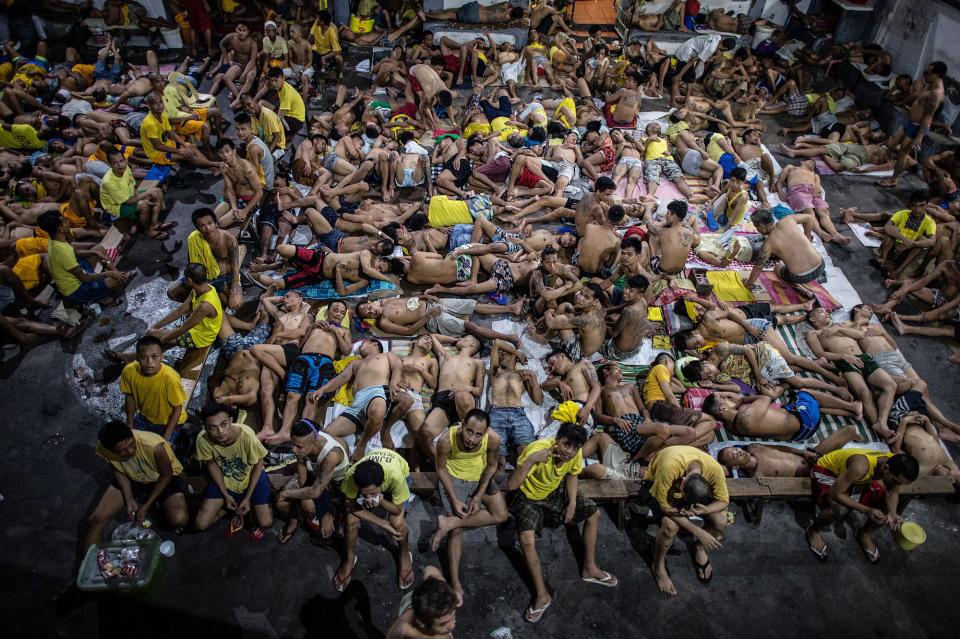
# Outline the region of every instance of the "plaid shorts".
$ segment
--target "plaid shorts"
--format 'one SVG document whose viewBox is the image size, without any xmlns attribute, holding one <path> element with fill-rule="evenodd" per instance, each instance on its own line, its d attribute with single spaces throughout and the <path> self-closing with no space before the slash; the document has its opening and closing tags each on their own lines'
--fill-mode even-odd
<svg viewBox="0 0 960 639">
<path fill-rule="evenodd" d="M 529 498 L 519 488 L 508 495 L 508 507 L 515 520 L 518 531 L 534 530 L 539 533 L 542 529 L 545 510 L 561 519 L 568 503 L 568 498 L 565 482 L 561 482 L 560 486 L 552 492 L 543 500 L 533 500 Z M 572 523 L 578 523 L 584 521 L 593 515 L 597 510 L 596 504 L 590 499 L 584 496 L 578 491 L 576 499 L 576 506 Z"/>
<path fill-rule="evenodd" d="M 784 101 L 787 105 L 789 114 L 796 117 L 802 117 L 808 114 L 810 110 L 810 102 L 802 93 L 793 93 L 788 95 L 784 96 Z"/>
</svg>

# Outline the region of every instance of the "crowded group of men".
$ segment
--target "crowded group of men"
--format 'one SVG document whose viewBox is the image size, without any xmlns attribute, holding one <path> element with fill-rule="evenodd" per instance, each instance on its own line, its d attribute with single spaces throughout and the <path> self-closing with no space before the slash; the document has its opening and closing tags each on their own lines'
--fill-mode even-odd
<svg viewBox="0 0 960 639">
<path fill-rule="evenodd" d="M 123 419 L 109 422 L 99 431 L 97 451 L 113 468 L 114 479 L 91 514 L 83 547 L 95 544 L 120 512 L 141 523 L 155 505 L 170 528 L 200 532 L 226 516 L 225 536 L 261 541 L 280 518 L 279 544 L 305 529 L 318 546 L 343 545 L 333 584 L 342 593 L 355 574 L 360 526 L 380 528 L 397 548 L 397 587 L 409 590 L 416 578 L 406 518 L 413 472 L 434 471 L 446 500 L 430 546 L 447 548 L 449 574 L 428 568 L 390 637 L 447 636 L 465 596 L 459 568 L 464 530 L 514 523 L 534 593 L 523 618 L 535 624 L 551 604 L 535 542 L 545 523 L 582 524 L 584 583 L 615 588 L 618 578 L 597 563 L 600 510 L 578 487 L 579 480 L 636 479 L 658 530 L 650 571 L 661 592 L 677 594 L 665 561 L 676 537 L 687 543 L 699 582 L 712 581 L 708 551 L 719 549 L 729 515 L 728 475 L 812 477 L 820 510 L 804 541 L 821 562 L 828 557 L 822 530 L 854 509 L 867 516 L 855 539 L 870 562 L 879 560 L 875 531 L 899 528 L 898 490 L 921 475 L 960 475 L 938 440 L 960 441 L 960 426 L 943 414 L 878 317 L 900 333 L 960 338 L 959 166 L 951 151 L 927 158 L 920 167 L 930 190 L 912 193 L 903 210 L 886 213 L 843 209 L 831 216 L 813 157 L 840 171 L 888 165 L 891 187 L 910 166 L 943 100 L 946 65 L 935 61 L 898 95 L 911 123 L 888 136 L 841 90 L 811 90 L 837 58 L 877 55 L 874 50 L 818 53 L 777 29 L 765 56 L 733 37 L 700 34 L 669 55 L 649 37 L 614 46 L 595 27 L 581 43 L 561 6 L 466 5 L 452 12 L 392 11 L 361 1 L 348 25 L 296 3 L 233 3 L 231 28 L 214 48 L 207 3 L 184 2 L 195 35 L 206 40 L 209 56 L 185 57 L 174 72 L 162 73 L 153 51 L 140 68 L 113 34 L 98 51 L 8 41 L 0 65 L 0 153 L 3 332 L 22 346 L 79 335 L 92 305 L 119 305 L 136 272 L 118 269 L 108 238 L 162 243 L 173 234 L 166 187 L 187 188 L 194 168 L 223 178 L 217 205 L 192 210 L 185 269 L 167 291 L 172 306 L 125 352 L 106 352 L 122 364 Z M 883 245 L 872 262 L 892 291 L 888 300 L 856 305 L 840 322 L 816 298 L 827 267 L 821 242 L 850 244 L 837 225 L 870 222 Z M 686 276 L 689 262 L 739 270 L 747 291 L 774 276 L 800 302 L 735 305 L 697 295 Z M 645 31 L 699 28 L 745 34 L 758 25 L 748 17 L 699 12 L 699 3 L 676 1 L 662 14 L 632 13 L 631 24 Z M 177 370 L 163 361 L 166 350 L 219 347 L 219 360 L 195 417 Z M 780 170 L 764 144 L 764 113 L 794 116 L 793 132 L 812 132 L 781 151 L 802 160 Z M 345 43 L 376 48 L 366 90 L 342 85 Z M 650 361 L 640 361 L 659 325 L 650 319 L 678 309 L 693 321 Z M 437 36 L 424 26 L 436 20 L 487 26 L 465 43 Z M 267 450 L 292 452 L 295 470 L 277 490 L 266 473 Z M 188 506 L 180 476 L 200 469 L 209 480 L 198 507 Z M 721 428 L 736 437 L 784 442 L 707 450 Z M 39 320 L 50 306 L 46 286 L 81 319 Z M 788 346 L 777 327 L 803 323 L 806 354 Z M 665 120 L 647 121 L 643 101 L 665 97 L 673 108 Z M 523 46 L 490 33 L 507 23 L 529 27 Z M 916 315 L 896 311 L 908 296 L 930 309 Z M 825 435 L 826 415 L 846 417 L 849 425 Z M 203 427 L 184 451 L 188 418 Z M 856 447 L 866 433 L 890 449 Z M 165 186 L 140 188 L 160 168 Z M 621 365 L 645 366 L 631 377 Z"/>
</svg>

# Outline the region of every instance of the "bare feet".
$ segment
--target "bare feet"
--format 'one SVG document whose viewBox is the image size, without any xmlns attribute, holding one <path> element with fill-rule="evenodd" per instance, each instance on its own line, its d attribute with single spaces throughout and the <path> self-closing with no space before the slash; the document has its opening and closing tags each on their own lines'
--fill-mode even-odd
<svg viewBox="0 0 960 639">
<path fill-rule="evenodd" d="M 895 177 L 891 177 L 884 180 L 876 181 L 875 184 L 882 187 L 887 188 L 895 187 L 897 181 Z"/>
<path fill-rule="evenodd" d="M 808 312 L 812 310 L 817 301 L 815 298 L 809 300 L 803 304 L 804 310 L 808 311 Z"/>
<path fill-rule="evenodd" d="M 857 207 L 850 207 L 846 208 L 841 208 L 840 211 L 843 223 L 850 225 L 854 221 L 854 215 L 857 211 Z"/>
<path fill-rule="evenodd" d="M 265 442 L 276 435 L 275 431 L 271 428 L 264 427 L 257 433 L 257 437 L 261 442 Z"/>
<path fill-rule="evenodd" d="M 445 536 L 448 534 L 451 529 L 451 523 L 457 518 L 454 516 L 442 515 L 438 515 L 437 520 L 437 530 L 432 538 L 431 545 L 432 551 L 436 552 Z"/>
<path fill-rule="evenodd" d="M 525 297 L 506 307 L 505 308 L 506 311 L 514 315 L 521 315 L 525 307 L 528 298 Z"/>
<path fill-rule="evenodd" d="M 290 434 L 289 430 L 281 429 L 281 431 L 271 436 L 269 436 L 262 440 L 265 445 L 274 446 L 290 441 Z"/>
<path fill-rule="evenodd" d="M 854 414 L 854 419 L 859 421 L 863 420 L 863 405 L 861 401 L 857 401 L 853 403 L 855 407 Z"/>
<path fill-rule="evenodd" d="M 890 315 L 890 321 L 899 334 L 902 335 L 905 333 L 905 327 L 902 321 L 896 312 L 892 312 Z"/>
<path fill-rule="evenodd" d="M 959 353 L 951 355 L 948 359 L 949 361 L 953 363 L 960 363 L 960 353 Z"/>
<path fill-rule="evenodd" d="M 665 565 L 658 569 L 655 565 L 651 567 L 651 572 L 660 591 L 668 595 L 675 596 L 677 592 L 675 587 L 666 570 Z"/>
<path fill-rule="evenodd" d="M 790 158 L 795 158 L 795 151 L 784 144 L 780 144 L 779 147 L 780 151 L 785 155 Z"/>
<path fill-rule="evenodd" d="M 831 237 L 830 241 L 842 245 L 848 245 L 852 241 L 851 238 L 846 237 L 841 234 L 837 233 Z"/>
</svg>

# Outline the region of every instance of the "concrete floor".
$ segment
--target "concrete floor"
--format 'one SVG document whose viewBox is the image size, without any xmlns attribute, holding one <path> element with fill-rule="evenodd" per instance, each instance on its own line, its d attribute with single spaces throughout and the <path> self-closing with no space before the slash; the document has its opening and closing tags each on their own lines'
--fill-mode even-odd
<svg viewBox="0 0 960 639">
<path fill-rule="evenodd" d="M 167 307 L 162 292 L 184 264 L 190 211 L 219 197 L 220 181 L 197 174 L 192 188 L 168 191 L 169 219 L 180 223 L 164 245 L 139 239 L 124 257 L 124 268 L 138 267 L 127 304 L 101 313 L 98 323 L 73 342 L 42 344 L 0 366 L 0 397 L 11 415 L 0 427 L 8 449 L 0 469 L 2 567 L 10 588 L 0 607 L 10 636 L 81 637 L 135 635 L 139 637 L 382 637 L 395 615 L 402 592 L 397 589 L 395 559 L 381 546 L 361 541 L 359 562 L 349 591 L 339 596 L 330 583 L 339 560 L 333 551 L 312 547 L 302 531 L 282 549 L 272 534 L 255 546 L 244 535 L 226 543 L 222 538 L 223 523 L 204 534 L 161 535 L 176 540 L 177 554 L 166 562 L 160 592 L 150 598 L 54 596 L 72 579 L 80 559 L 77 541 L 87 515 L 111 478 L 106 466 L 94 453 L 95 435 L 106 411 L 119 409 L 115 380 L 119 373 L 99 352 L 106 346 L 126 348 Z M 598 564 L 619 576 L 619 588 L 605 589 L 579 581 L 575 553 L 562 528 L 547 529 L 537 544 L 554 604 L 537 627 L 520 618 L 530 598 L 513 532 L 489 529 L 466 534 L 462 575 L 467 592 L 455 635 L 482 638 L 498 627 L 509 626 L 515 638 L 588 634 L 595 637 L 698 636 L 734 637 L 871 636 L 953 637 L 960 616 L 955 601 L 958 561 L 952 549 L 960 522 L 955 504 L 936 499 L 914 502 L 906 513 L 927 530 L 927 543 L 909 554 L 897 548 L 888 534 L 878 534 L 881 562 L 870 567 L 854 542 L 849 524 L 827 538 L 831 559 L 823 566 L 807 550 L 802 530 L 813 514 L 811 504 L 770 503 L 759 528 L 746 523 L 736 506 L 737 524 L 727 529 L 723 550 L 712 555 L 715 578 L 709 587 L 697 583 L 685 549 L 667 561 L 680 594 L 670 599 L 658 593 L 648 569 L 654 529 L 629 521 L 626 532 L 618 532 L 609 517 L 602 518 Z M 898 341 L 948 417 L 959 418 L 958 368 L 946 361 L 950 349 L 935 339 L 907 338 Z M 905 202 L 913 176 L 894 192 L 872 188 L 869 179 L 829 176 L 822 178 L 832 207 L 856 205 L 863 210 L 891 210 Z M 867 267 L 868 252 L 855 241 L 848 248 L 831 246 L 831 255 L 866 301 L 884 297 L 875 271 Z M 426 564 L 444 565 L 446 556 L 428 550 L 439 505 L 415 499 L 409 518 L 417 575 Z M 783 140 L 770 133 L 765 140 L 772 149 Z"/>
</svg>

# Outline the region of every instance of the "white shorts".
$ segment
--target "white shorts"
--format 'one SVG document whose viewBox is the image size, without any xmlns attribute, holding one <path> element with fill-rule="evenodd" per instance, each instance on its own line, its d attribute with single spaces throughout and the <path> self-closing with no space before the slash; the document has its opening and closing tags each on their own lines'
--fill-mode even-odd
<svg viewBox="0 0 960 639">
<path fill-rule="evenodd" d="M 616 164 L 625 166 L 628 170 L 634 168 L 638 168 L 642 167 L 642 162 L 640 159 L 631 156 L 621 157 Z"/>
<path fill-rule="evenodd" d="M 413 398 L 413 403 L 404 415 L 405 416 L 411 412 L 416 410 L 423 411 L 424 409 L 422 396 L 420 392 L 410 389 L 404 389 L 404 392 L 409 395 Z"/>
</svg>

